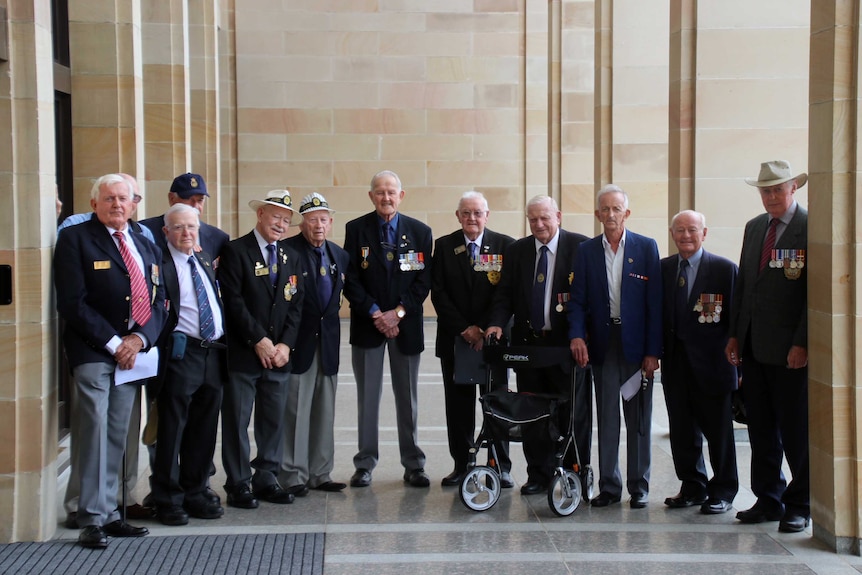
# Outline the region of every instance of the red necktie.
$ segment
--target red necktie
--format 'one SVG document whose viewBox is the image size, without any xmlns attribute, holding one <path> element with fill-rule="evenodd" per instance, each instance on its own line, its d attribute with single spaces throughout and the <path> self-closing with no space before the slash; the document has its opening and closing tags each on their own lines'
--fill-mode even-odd
<svg viewBox="0 0 862 575">
<path fill-rule="evenodd" d="M 141 271 L 126 245 L 123 232 L 115 232 L 113 235 L 118 239 L 119 251 L 129 274 L 131 289 L 131 315 L 135 323 L 141 326 L 145 325 L 149 320 L 152 313 L 145 280 Z"/>
<path fill-rule="evenodd" d="M 767 264 L 772 258 L 772 252 L 775 246 L 776 240 L 776 230 L 779 219 L 774 217 L 770 222 L 768 232 L 765 241 L 763 245 L 759 267 L 759 273 L 763 271 Z"/>
</svg>

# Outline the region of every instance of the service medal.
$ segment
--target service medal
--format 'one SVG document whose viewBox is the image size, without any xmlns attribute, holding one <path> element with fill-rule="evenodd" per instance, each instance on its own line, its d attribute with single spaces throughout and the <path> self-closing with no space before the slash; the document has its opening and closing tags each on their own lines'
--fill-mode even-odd
<svg viewBox="0 0 862 575">
<path fill-rule="evenodd" d="M 367 269 L 369 264 L 367 260 L 363 260 L 360 265 L 362 269 Z"/>
<path fill-rule="evenodd" d="M 536 278 L 536 281 L 539 283 L 543 283 L 545 279 L 545 278 L 544 274 L 539 273 Z"/>
<path fill-rule="evenodd" d="M 558 312 L 562 312 L 563 310 L 564 309 L 562 304 L 558 304 L 555 306 L 555 310 Z"/>
<path fill-rule="evenodd" d="M 487 274 L 488 281 L 493 285 L 497 285 L 499 283 L 500 279 L 500 272 L 496 271 L 488 271 Z"/>
</svg>

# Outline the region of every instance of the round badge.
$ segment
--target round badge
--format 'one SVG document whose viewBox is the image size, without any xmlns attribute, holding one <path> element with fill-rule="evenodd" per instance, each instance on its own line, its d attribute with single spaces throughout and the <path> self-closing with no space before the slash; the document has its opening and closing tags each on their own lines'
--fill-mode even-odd
<svg viewBox="0 0 862 575">
<path fill-rule="evenodd" d="M 367 269 L 369 264 L 367 260 L 363 260 L 361 263 L 361 268 L 363 269 Z"/>
<path fill-rule="evenodd" d="M 562 304 L 557 304 L 555 308 L 557 312 L 562 312 L 563 310 L 564 309 Z"/>
</svg>

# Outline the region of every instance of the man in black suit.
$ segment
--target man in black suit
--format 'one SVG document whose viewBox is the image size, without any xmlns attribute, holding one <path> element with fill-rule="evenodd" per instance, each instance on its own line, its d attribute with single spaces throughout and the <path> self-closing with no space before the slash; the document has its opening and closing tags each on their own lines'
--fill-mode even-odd
<svg viewBox="0 0 862 575">
<path fill-rule="evenodd" d="M 669 231 L 679 253 L 661 260 L 663 291 L 663 338 L 662 381 L 669 419 L 671 449 L 676 473 L 682 484 L 679 494 L 664 500 L 667 507 L 678 508 L 699 505 L 703 514 L 720 514 L 728 511 L 738 490 L 738 479 L 732 422 L 731 393 L 737 386 L 737 369 L 725 360 L 724 351 L 728 338 L 728 318 L 732 313 L 731 301 L 738 270 L 733 262 L 705 251 L 702 246 L 707 230 L 704 214 L 686 209 L 673 217 Z M 703 456 L 703 437 L 707 439 L 713 478 L 708 479 Z"/>
<path fill-rule="evenodd" d="M 798 532 L 806 528 L 810 520 L 808 426 L 807 283 L 807 210 L 796 202 L 793 193 L 807 182 L 807 173 L 794 176 L 787 161 L 778 160 L 762 163 L 758 179 L 746 179 L 747 184 L 757 187 L 766 213 L 755 217 L 746 224 L 740 263 L 739 281 L 734 295 L 726 357 L 733 364 L 742 368 L 742 383 L 752 452 L 751 485 L 757 501 L 751 509 L 738 512 L 737 519 L 746 524 L 780 520 L 779 531 Z M 782 456 L 786 457 L 793 480 L 788 485 L 781 470 Z"/>
<path fill-rule="evenodd" d="M 341 247 L 325 238 L 331 230 L 333 213 L 324 197 L 316 192 L 303 197 L 299 210 L 301 216 L 300 233 L 284 242 L 294 249 L 302 259 L 304 285 L 306 289 L 299 332 L 303 334 L 293 351 L 291 372 L 285 416 L 285 438 L 279 479 L 287 491 L 297 496 L 305 496 L 309 489 L 334 492 L 343 490 L 347 484 L 332 481 L 330 476 L 334 463 L 334 420 L 341 331 L 339 313 L 349 256 Z"/>
<path fill-rule="evenodd" d="M 490 305 L 500 278 L 504 250 L 515 241 L 512 237 L 485 228 L 489 213 L 487 200 L 480 192 L 468 191 L 461 197 L 455 214 L 462 228 L 437 240 L 433 258 L 431 298 L 437 313 L 436 355 L 440 358 L 443 377 L 449 450 L 454 462 L 454 470 L 441 480 L 443 486 L 458 486 L 467 470 L 470 449 L 475 437 L 476 384 L 459 384 L 454 381 L 455 355 L 454 347 L 457 339 L 461 339 L 477 351 L 482 350 L 485 333 L 490 317 Z M 511 464 L 507 451 L 508 445 L 500 443 L 498 452 L 502 487 L 512 487 Z M 506 386 L 506 370 L 502 369 L 494 372 L 494 387 Z"/>
<path fill-rule="evenodd" d="M 203 519 L 215 519 L 223 516 L 223 509 L 217 500 L 213 501 L 207 494 L 207 482 L 215 448 L 225 369 L 224 316 L 210 256 L 204 251 L 194 252 L 198 242 L 199 216 L 196 209 L 183 204 L 175 204 L 164 215 L 167 248 L 162 259 L 162 271 L 169 304 L 168 321 L 160 339 L 162 366 L 158 380 L 158 434 L 152 479 L 152 496 L 158 518 L 164 525 L 186 525 L 190 516 Z"/>
<path fill-rule="evenodd" d="M 491 317 L 486 335 L 500 337 L 504 328 L 514 316 L 511 341 L 513 345 L 569 347 L 567 309 L 574 260 L 580 244 L 588 238 L 580 234 L 568 232 L 561 228 L 561 213 L 554 198 L 539 195 L 529 200 L 526 206 L 526 214 L 532 235 L 514 242 L 504 253 L 505 266 L 492 305 Z M 527 465 L 527 481 L 521 488 L 521 494 L 535 494 L 545 492 L 553 476 L 554 458 L 554 444 L 548 439 L 524 439 L 523 444 Z M 572 366 L 552 366 L 543 368 L 516 369 L 518 392 L 542 393 L 569 396 Z M 591 396 L 589 382 L 583 370 L 577 370 L 575 385 L 575 438 L 581 464 L 586 465 L 590 459 L 591 433 Z M 571 453 L 565 463 L 574 463 Z"/>
<path fill-rule="evenodd" d="M 179 203 L 195 208 L 201 215 L 203 211 L 206 200 L 209 196 L 205 182 L 202 176 L 192 173 L 186 173 L 178 176 L 174 179 L 168 193 L 169 207 Z M 228 234 L 216 227 L 201 221 L 198 236 L 199 247 L 213 258 L 213 262 L 217 270 L 218 261 L 224 247 L 230 240 Z M 165 226 L 164 215 L 143 219 L 140 224 L 151 230 L 157 244 L 163 251 L 167 250 L 167 244 L 163 228 Z"/>
<path fill-rule="evenodd" d="M 81 477 L 77 521 L 81 529 L 78 543 L 89 548 L 107 548 L 107 536 L 123 537 L 147 535 L 148 529 L 125 524 L 117 509 L 117 480 L 121 465 L 130 415 L 136 392 L 135 383 L 115 385 L 115 378 L 141 361 L 139 352 L 146 351 L 156 342 L 165 320 L 165 297 L 159 274 L 161 251 L 140 234 L 131 230 L 128 223 L 133 207 L 132 193 L 126 180 L 115 173 L 98 178 L 92 189 L 91 206 L 95 214 L 89 221 L 69 228 L 59 237 L 54 256 L 54 273 L 59 314 L 65 320 L 64 343 L 76 390 L 73 409 L 78 422 L 78 454 L 73 464 Z"/>
<path fill-rule="evenodd" d="M 248 204 L 257 213 L 257 225 L 251 232 L 227 245 L 223 251 L 219 275 L 225 305 L 229 376 L 225 385 L 222 412 L 223 461 L 227 476 L 227 505 L 251 509 L 258 507 L 258 499 L 281 504 L 294 502 L 294 495 L 284 490 L 276 480 L 281 462 L 284 433 L 284 416 L 292 350 L 296 347 L 305 292 L 300 256 L 281 240 L 295 215 L 288 190 L 273 190 L 262 200 L 253 200 Z M 255 416 L 254 429 L 258 456 L 251 462 L 248 428 L 253 406 Z"/>
<path fill-rule="evenodd" d="M 398 207 L 405 194 L 397 175 L 390 171 L 381 171 L 372 178 L 369 196 L 375 207 L 374 211 L 346 224 L 345 248 L 350 259 L 344 293 L 351 307 L 350 340 L 358 397 L 358 451 L 353 460 L 356 470 L 350 481 L 352 487 L 370 486 L 373 471 L 379 459 L 378 440 L 379 407 L 382 390 L 384 352 L 388 347 L 395 404 L 401 462 L 405 469 L 404 480 L 412 486 L 429 487 L 430 481 L 424 470 L 425 455 L 418 445 L 418 376 L 420 355 L 424 348 L 423 305 L 431 286 L 432 232 L 426 224 L 398 212 Z"/>
</svg>

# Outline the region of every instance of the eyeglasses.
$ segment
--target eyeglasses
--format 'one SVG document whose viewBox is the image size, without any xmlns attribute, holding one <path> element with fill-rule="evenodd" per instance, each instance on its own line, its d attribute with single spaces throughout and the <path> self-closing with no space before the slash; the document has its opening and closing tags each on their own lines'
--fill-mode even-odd
<svg viewBox="0 0 862 575">
<path fill-rule="evenodd" d="M 195 231 L 200 227 L 195 224 L 190 224 L 186 225 L 180 224 L 176 224 L 174 225 L 168 226 L 169 230 L 174 232 Z"/>
<path fill-rule="evenodd" d="M 486 215 L 488 211 L 469 211 L 465 210 L 459 212 L 462 217 L 467 218 L 472 217 L 477 219 L 482 217 Z"/>
<path fill-rule="evenodd" d="M 139 194 L 134 194 L 133 197 L 133 203 L 137 204 L 142 200 L 142 196 L 138 195 Z"/>
</svg>

